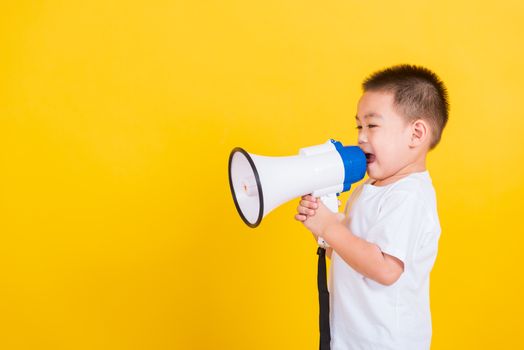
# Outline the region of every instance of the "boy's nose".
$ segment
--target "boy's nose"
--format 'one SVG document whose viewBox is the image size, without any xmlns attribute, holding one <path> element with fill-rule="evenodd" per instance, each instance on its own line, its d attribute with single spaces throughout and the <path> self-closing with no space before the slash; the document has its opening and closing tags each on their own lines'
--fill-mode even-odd
<svg viewBox="0 0 524 350">
<path fill-rule="evenodd" d="M 367 135 L 363 132 L 361 131 L 358 135 L 358 144 L 366 143 L 367 141 Z"/>
</svg>

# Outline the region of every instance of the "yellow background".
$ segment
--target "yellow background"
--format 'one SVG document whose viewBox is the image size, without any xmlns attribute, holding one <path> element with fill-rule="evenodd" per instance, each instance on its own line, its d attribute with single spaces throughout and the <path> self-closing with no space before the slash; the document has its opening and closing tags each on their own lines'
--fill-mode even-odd
<svg viewBox="0 0 524 350">
<path fill-rule="evenodd" d="M 348 145 L 356 142 L 354 118 L 362 80 L 372 71 L 397 63 L 415 63 L 434 69 L 448 85 L 452 113 L 441 143 L 430 155 L 428 165 L 437 191 L 442 232 L 437 261 L 430 280 L 434 335 L 432 349 L 517 349 L 522 343 L 523 290 L 521 253 L 524 242 L 522 223 L 524 140 L 523 92 L 524 70 L 524 7 L 520 1 L 473 2 L 381 1 L 104 1 L 84 1 L 3 1 L 0 13 L 0 349 L 317 349 L 316 247 L 311 235 L 293 219 L 296 201 L 284 205 L 268 215 L 257 230 L 248 229 L 238 217 L 227 185 L 227 158 L 235 145 L 257 154 L 279 156 L 296 154 L 299 148 L 337 139 Z"/>
</svg>

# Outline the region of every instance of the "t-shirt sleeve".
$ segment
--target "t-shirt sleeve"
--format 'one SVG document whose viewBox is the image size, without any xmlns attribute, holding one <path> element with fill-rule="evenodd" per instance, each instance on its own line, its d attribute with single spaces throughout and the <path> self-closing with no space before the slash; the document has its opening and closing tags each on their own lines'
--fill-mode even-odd
<svg viewBox="0 0 524 350">
<path fill-rule="evenodd" d="M 417 241 L 423 233 L 423 221 L 428 219 L 422 202 L 416 193 L 405 191 L 394 191 L 386 196 L 381 206 L 378 218 L 375 224 L 370 227 L 367 236 L 368 241 L 375 244 L 380 248 L 382 252 L 393 256 L 406 263 L 406 259 L 411 252 Z"/>
</svg>

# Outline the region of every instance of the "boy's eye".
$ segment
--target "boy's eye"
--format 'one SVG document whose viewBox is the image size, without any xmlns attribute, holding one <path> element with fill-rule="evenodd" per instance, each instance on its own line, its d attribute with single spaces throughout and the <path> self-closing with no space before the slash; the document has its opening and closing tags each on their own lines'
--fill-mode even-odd
<svg viewBox="0 0 524 350">
<path fill-rule="evenodd" d="M 374 124 L 370 124 L 366 127 L 370 128 L 374 128 L 378 126 Z M 361 130 L 362 128 L 361 124 L 360 126 L 359 124 L 356 128 L 356 129 Z"/>
</svg>

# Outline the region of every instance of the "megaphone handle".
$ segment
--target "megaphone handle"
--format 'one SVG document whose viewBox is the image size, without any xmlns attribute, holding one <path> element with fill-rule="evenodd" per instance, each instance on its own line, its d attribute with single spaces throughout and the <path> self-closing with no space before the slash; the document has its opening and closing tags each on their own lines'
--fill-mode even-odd
<svg viewBox="0 0 524 350">
<path fill-rule="evenodd" d="M 338 211 L 339 206 L 338 201 L 338 197 L 335 192 L 332 194 L 324 195 L 320 197 L 320 198 L 323 203 L 327 207 L 333 212 L 337 213 Z"/>
<path fill-rule="evenodd" d="M 320 197 L 321 200 L 324 205 L 334 213 L 338 213 L 339 204 L 338 203 L 338 197 L 336 193 L 332 193 L 332 194 L 325 195 Z M 327 242 L 321 237 L 318 237 L 318 241 L 317 242 L 320 247 L 324 248 L 328 248 L 329 246 Z"/>
</svg>

